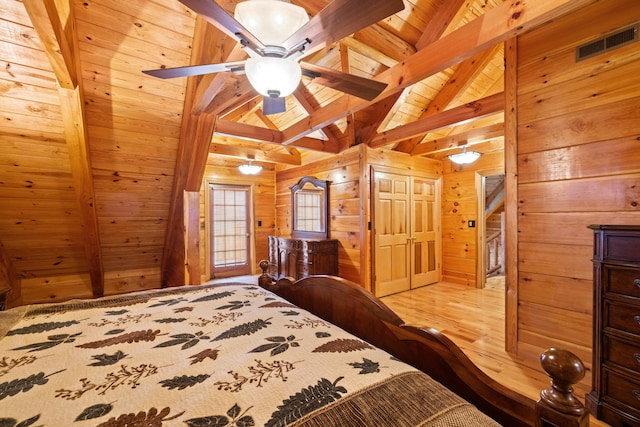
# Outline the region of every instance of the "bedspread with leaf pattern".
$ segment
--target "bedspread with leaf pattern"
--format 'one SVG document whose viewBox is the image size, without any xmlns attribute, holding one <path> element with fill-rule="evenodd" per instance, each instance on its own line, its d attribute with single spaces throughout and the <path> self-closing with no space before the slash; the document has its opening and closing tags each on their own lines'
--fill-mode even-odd
<svg viewBox="0 0 640 427">
<path fill-rule="evenodd" d="M 427 376 L 400 362 L 384 352 L 259 287 L 243 284 L 184 287 L 86 301 L 19 307 L 0 314 L 0 426 L 155 426 L 172 425 L 203 426 L 383 426 L 420 425 L 429 420 L 435 425 L 493 425 L 491 421 Z"/>
</svg>

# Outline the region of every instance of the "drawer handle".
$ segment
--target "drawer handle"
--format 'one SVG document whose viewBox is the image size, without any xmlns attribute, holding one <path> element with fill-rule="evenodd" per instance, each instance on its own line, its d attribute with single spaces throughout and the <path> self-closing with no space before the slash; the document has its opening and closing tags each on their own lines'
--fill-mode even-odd
<svg viewBox="0 0 640 427">
<path fill-rule="evenodd" d="M 633 356 L 640 365 L 640 353 L 634 353 Z"/>
<path fill-rule="evenodd" d="M 635 280 L 634 278 L 634 283 L 636 286 L 640 288 L 640 278 L 636 278 Z"/>
<path fill-rule="evenodd" d="M 634 319 L 640 326 L 640 315 L 636 315 L 635 317 L 634 315 Z"/>
<path fill-rule="evenodd" d="M 632 392 L 639 401 L 640 401 L 640 390 L 633 390 Z"/>
</svg>

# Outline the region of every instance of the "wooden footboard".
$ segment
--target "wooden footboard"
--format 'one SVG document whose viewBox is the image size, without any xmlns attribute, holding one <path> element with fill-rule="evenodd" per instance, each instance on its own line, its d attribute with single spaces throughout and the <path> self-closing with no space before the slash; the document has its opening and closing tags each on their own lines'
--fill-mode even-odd
<svg viewBox="0 0 640 427">
<path fill-rule="evenodd" d="M 505 426 L 588 426 L 588 415 L 584 407 L 572 394 L 572 385 L 581 380 L 584 375 L 584 367 L 578 358 L 569 352 L 555 349 L 547 350 L 542 357 L 542 364 L 551 378 L 551 388 L 542 391 L 540 400 L 536 402 L 500 384 L 481 371 L 451 340 L 435 329 L 418 327 L 408 325 L 380 300 L 356 284 L 341 278 L 330 276 L 313 276 L 294 282 L 284 278 L 274 283 L 267 274 L 265 265 L 259 281 L 261 285 L 300 307 L 310 311 L 322 318 L 375 345 L 431 376 Z"/>
</svg>

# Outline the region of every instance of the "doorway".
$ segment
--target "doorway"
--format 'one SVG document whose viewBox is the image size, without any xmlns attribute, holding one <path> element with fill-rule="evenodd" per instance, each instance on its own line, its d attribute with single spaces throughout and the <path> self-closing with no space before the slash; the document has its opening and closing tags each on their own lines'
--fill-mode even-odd
<svg viewBox="0 0 640 427">
<path fill-rule="evenodd" d="M 251 255 L 252 244 L 251 239 L 252 198 L 250 186 L 230 185 L 209 183 L 209 199 L 210 203 L 209 210 L 209 239 L 210 279 L 251 274 L 253 262 Z"/>
<path fill-rule="evenodd" d="M 375 296 L 383 296 L 408 290 L 440 281 L 440 246 L 441 239 L 439 218 L 440 200 L 437 180 L 373 170 L 373 246 L 374 274 L 373 285 Z"/>
<path fill-rule="evenodd" d="M 501 286 L 504 286 L 505 258 L 504 248 L 505 226 L 504 203 L 504 182 L 505 176 L 503 171 L 489 170 L 476 173 L 476 184 L 478 204 L 477 244 L 478 250 L 477 262 L 476 287 L 484 288 L 490 280 L 494 285 L 496 280 L 501 281 Z"/>
</svg>

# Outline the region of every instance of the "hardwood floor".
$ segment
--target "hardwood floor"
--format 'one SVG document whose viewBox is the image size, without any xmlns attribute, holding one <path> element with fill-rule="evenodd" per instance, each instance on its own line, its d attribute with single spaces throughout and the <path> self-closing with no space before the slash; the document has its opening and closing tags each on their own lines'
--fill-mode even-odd
<svg viewBox="0 0 640 427">
<path fill-rule="evenodd" d="M 441 331 L 459 346 L 471 360 L 489 376 L 528 397 L 537 401 L 541 390 L 549 387 L 549 379 L 542 371 L 531 368 L 504 350 L 505 335 L 504 328 L 504 280 L 495 278 L 487 282 L 485 289 L 479 289 L 457 284 L 442 282 L 382 298 L 383 302 L 398 314 L 408 324 L 433 327 Z M 584 386 L 577 386 L 576 395 L 584 404 L 584 394 L 590 390 Z M 592 426 L 609 426 L 591 416 L 590 422 Z"/>
</svg>

